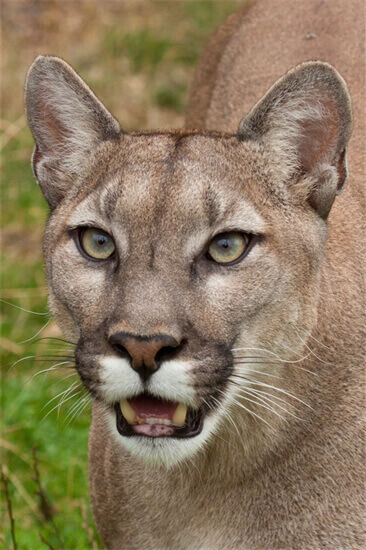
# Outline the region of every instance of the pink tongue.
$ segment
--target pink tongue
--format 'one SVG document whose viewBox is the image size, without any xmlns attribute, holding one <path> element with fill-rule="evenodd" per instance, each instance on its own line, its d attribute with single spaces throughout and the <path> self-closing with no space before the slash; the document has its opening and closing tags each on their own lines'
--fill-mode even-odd
<svg viewBox="0 0 366 550">
<path fill-rule="evenodd" d="M 162 400 L 153 397 L 141 395 L 134 398 L 128 400 L 130 404 L 133 409 L 137 414 L 139 418 L 152 418 L 150 417 L 173 420 L 172 419 L 175 411 L 178 405 L 178 403 Z"/>
</svg>

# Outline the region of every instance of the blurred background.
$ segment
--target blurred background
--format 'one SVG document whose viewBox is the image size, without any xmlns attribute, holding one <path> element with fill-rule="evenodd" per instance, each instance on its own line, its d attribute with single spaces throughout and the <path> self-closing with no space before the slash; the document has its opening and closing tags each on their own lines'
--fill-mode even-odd
<svg viewBox="0 0 366 550">
<path fill-rule="evenodd" d="M 200 51 L 213 29 L 243 2 L 232 0 L 144 0 L 97 0 L 91 1 L 1 0 L 1 114 L 0 118 L 2 247 L 1 252 L 1 420 L 0 447 L 2 468 L 0 544 L 7 548 L 17 547 L 23 549 L 55 548 L 76 549 L 100 547 L 90 512 L 87 479 L 87 446 L 90 404 L 73 369 L 72 350 L 47 312 L 47 296 L 42 261 L 42 234 L 49 211 L 32 176 L 30 165 L 33 142 L 25 120 L 23 105 L 23 84 L 28 67 L 39 53 L 62 56 L 74 67 L 118 119 L 124 129 L 177 128 L 183 125 L 190 84 Z"/>
</svg>

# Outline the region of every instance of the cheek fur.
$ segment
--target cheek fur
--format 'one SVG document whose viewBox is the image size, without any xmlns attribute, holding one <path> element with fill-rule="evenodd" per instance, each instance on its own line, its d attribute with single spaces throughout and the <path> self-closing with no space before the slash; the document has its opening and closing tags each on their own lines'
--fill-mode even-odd
<svg viewBox="0 0 366 550">
<path fill-rule="evenodd" d="M 287 285 L 286 273 L 280 270 L 277 258 L 274 254 L 259 254 L 246 263 L 246 258 L 242 265 L 238 265 L 233 268 L 223 268 L 216 272 L 209 275 L 206 280 L 198 288 L 192 300 L 192 305 L 190 312 L 193 318 L 192 323 L 213 340 L 231 342 L 236 336 L 244 320 L 252 317 L 274 299 L 278 300 L 286 291 Z"/>
<path fill-rule="evenodd" d="M 52 292 L 59 302 L 66 305 L 71 314 L 82 326 L 85 320 L 98 319 L 100 316 L 101 304 L 105 304 L 105 296 L 108 295 L 108 288 L 111 284 L 108 279 L 107 267 L 95 262 L 89 262 L 83 258 L 77 250 L 74 243 L 71 239 L 56 249 L 51 259 L 50 267 L 52 276 L 50 279 Z"/>
</svg>

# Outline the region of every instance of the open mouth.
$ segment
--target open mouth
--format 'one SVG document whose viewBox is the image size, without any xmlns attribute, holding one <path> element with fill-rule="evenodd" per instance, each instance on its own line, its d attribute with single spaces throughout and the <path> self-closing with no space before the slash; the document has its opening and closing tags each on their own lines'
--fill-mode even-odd
<svg viewBox="0 0 366 550">
<path fill-rule="evenodd" d="M 188 407 L 184 404 L 161 399 L 145 393 L 130 399 L 124 399 L 115 405 L 117 425 L 117 429 L 120 434 L 128 437 L 137 435 L 155 438 L 160 437 L 187 438 L 196 436 L 201 432 L 203 424 L 203 411 L 200 409 L 195 409 Z"/>
</svg>

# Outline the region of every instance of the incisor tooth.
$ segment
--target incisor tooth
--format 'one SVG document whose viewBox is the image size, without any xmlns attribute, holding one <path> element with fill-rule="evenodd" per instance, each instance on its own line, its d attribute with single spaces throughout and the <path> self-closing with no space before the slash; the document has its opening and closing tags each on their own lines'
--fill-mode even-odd
<svg viewBox="0 0 366 550">
<path fill-rule="evenodd" d="M 122 414 L 126 420 L 127 422 L 131 424 L 136 422 L 136 414 L 135 412 L 127 400 L 128 399 L 125 399 L 120 401 L 120 407 Z"/>
<path fill-rule="evenodd" d="M 183 425 L 185 423 L 187 412 L 187 406 L 182 403 L 179 403 L 175 411 L 172 419 L 172 423 L 179 426 Z"/>
</svg>

